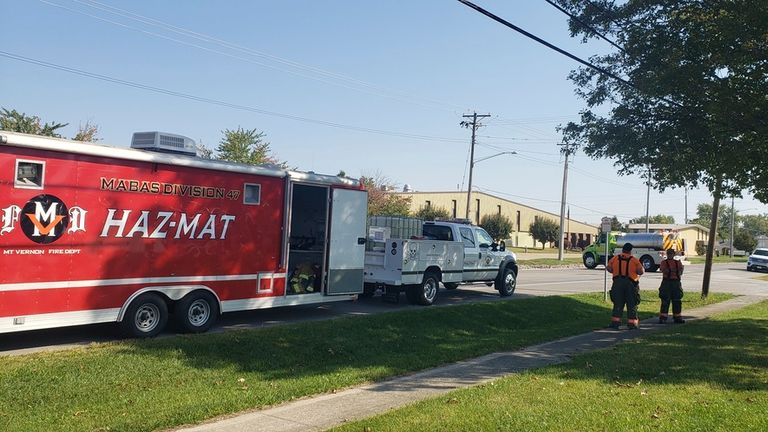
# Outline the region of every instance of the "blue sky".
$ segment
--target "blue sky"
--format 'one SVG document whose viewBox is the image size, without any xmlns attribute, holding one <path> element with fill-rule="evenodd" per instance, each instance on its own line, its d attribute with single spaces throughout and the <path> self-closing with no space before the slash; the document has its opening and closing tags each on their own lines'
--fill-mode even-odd
<svg viewBox="0 0 768 432">
<path fill-rule="evenodd" d="M 351 0 L 219 1 L 0 0 L 4 23 L 0 28 L 4 52 L 113 78 L 244 107 L 244 110 L 156 93 L 0 57 L 0 106 L 41 116 L 44 121 L 70 122 L 64 135 L 73 136 L 79 124 L 89 121 L 98 125 L 105 144 L 128 146 L 132 132 L 157 130 L 185 135 L 211 148 L 218 144 L 223 128 L 256 128 L 266 133 L 276 157 L 302 169 L 335 175 L 340 169 L 353 177 L 378 174 L 419 191 L 466 190 L 470 131 L 459 126 L 462 116 L 473 111 L 492 114 L 478 133 L 477 160 L 503 151 L 517 151 L 477 163 L 473 183 L 477 189 L 558 214 L 563 169 L 555 125 L 576 119 L 584 103 L 576 98 L 567 76 L 576 64 L 453 0 L 369 1 Z M 593 160 L 576 153 L 567 183 L 571 218 L 597 224 L 602 216 L 616 215 L 623 221 L 645 214 L 646 186 L 635 176 L 618 177 L 611 161 Z M 610 49 L 601 41 L 582 45 L 568 36 L 566 18 L 543 0 L 487 1 L 479 4 L 515 24 L 584 58 Z M 670 214 L 683 223 L 685 210 L 683 189 L 674 189 L 661 194 L 651 190 L 650 214 Z M 736 200 L 736 209 L 748 214 L 768 213 L 768 206 L 748 198 Z M 689 191 L 688 214 L 694 218 L 697 203 L 712 202 L 708 191 Z"/>
</svg>

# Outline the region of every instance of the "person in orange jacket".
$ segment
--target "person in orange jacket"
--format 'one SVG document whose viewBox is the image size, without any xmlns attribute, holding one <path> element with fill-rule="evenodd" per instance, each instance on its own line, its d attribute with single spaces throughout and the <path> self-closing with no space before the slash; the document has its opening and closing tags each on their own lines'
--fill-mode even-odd
<svg viewBox="0 0 768 432">
<path fill-rule="evenodd" d="M 660 266 L 660 270 L 663 278 L 659 290 L 659 297 L 661 300 L 661 305 L 659 317 L 659 323 L 663 324 L 667 322 L 670 303 L 672 307 L 674 323 L 686 323 L 682 316 L 682 304 L 683 292 L 681 284 L 681 278 L 684 268 L 683 264 L 679 261 L 674 259 L 676 254 L 675 249 L 668 249 L 666 252 L 666 259 L 661 261 Z"/>
<path fill-rule="evenodd" d="M 611 320 L 609 328 L 618 329 L 621 323 L 624 307 L 626 304 L 627 312 L 627 325 L 630 330 L 639 328 L 639 321 L 637 313 L 638 305 L 640 301 L 639 288 L 639 276 L 644 273 L 643 267 L 639 260 L 631 254 L 633 247 L 631 243 L 625 243 L 622 248 L 622 253 L 611 258 L 607 264 L 606 269 L 613 274 L 613 281 L 610 294 L 613 305 Z"/>
</svg>

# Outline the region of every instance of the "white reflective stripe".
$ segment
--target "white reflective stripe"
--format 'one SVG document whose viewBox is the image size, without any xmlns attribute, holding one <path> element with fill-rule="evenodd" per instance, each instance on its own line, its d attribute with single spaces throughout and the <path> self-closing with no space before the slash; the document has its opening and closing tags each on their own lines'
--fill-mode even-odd
<svg viewBox="0 0 768 432">
<path fill-rule="evenodd" d="M 111 279 L 68 281 L 38 282 L 0 284 L 0 292 L 7 291 L 37 290 L 44 289 L 79 288 L 101 286 L 128 285 L 141 284 L 168 283 L 212 282 L 221 281 L 237 281 L 250 280 L 257 281 L 259 277 L 276 279 L 281 278 L 285 278 L 285 273 L 270 273 L 235 275 L 188 276 L 140 278 Z"/>
<path fill-rule="evenodd" d="M 109 309 L 87 310 L 80 311 L 64 312 L 4 317 L 0 318 L 0 333 L 6 333 L 18 331 L 35 330 L 50 328 L 110 322 L 116 322 L 121 308 L 111 308 Z M 23 321 L 23 324 L 14 324 L 14 320 Z"/>
</svg>

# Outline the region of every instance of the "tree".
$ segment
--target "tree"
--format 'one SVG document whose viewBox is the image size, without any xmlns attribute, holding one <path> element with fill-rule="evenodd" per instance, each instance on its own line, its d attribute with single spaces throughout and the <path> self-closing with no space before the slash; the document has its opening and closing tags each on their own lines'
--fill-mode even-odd
<svg viewBox="0 0 768 432">
<path fill-rule="evenodd" d="M 429 206 L 424 206 L 417 211 L 414 216 L 420 219 L 429 221 L 433 221 L 437 219 L 446 219 L 450 217 L 450 213 L 447 209 L 443 207 Z"/>
<path fill-rule="evenodd" d="M 757 244 L 757 240 L 747 231 L 743 229 L 737 229 L 734 235 L 734 242 L 733 240 L 734 249 L 740 249 L 745 251 L 750 252 L 756 248 Z"/>
<path fill-rule="evenodd" d="M 670 215 L 664 215 L 658 214 L 660 215 L 650 216 L 648 224 L 674 224 L 675 222 L 674 217 Z M 640 217 L 632 219 L 628 222 L 631 224 L 644 224 L 646 221 L 646 216 L 640 216 Z"/>
<path fill-rule="evenodd" d="M 579 36 L 584 41 L 599 37 L 595 30 L 614 40 L 622 47 L 621 51 L 590 57 L 592 64 L 624 80 L 620 81 L 591 68 L 582 68 L 570 73 L 578 95 L 587 102 L 579 123 L 570 123 L 562 129 L 566 142 L 581 146 L 588 156 L 615 159 L 620 174 L 650 175 L 650 185 L 661 191 L 669 187 L 705 186 L 713 193 L 713 208 L 718 208 L 721 197 L 733 194 L 739 197 L 742 189 L 750 189 L 760 201 L 768 201 L 768 188 L 761 187 L 768 181 L 768 165 L 764 163 L 768 150 L 768 65 L 768 42 L 765 38 L 765 24 L 768 20 L 768 4 L 765 0 L 717 1 L 669 1 L 557 0 L 561 5 L 578 17 L 569 22 L 572 36 Z M 708 294 L 714 236 L 710 237 L 701 296 Z M 717 232 L 717 218 L 710 219 L 710 232 Z"/>
<path fill-rule="evenodd" d="M 764 214 L 760 215 L 743 215 L 739 217 L 741 224 L 742 228 L 752 235 L 755 236 L 764 235 L 768 235 L 768 215 Z"/>
<path fill-rule="evenodd" d="M 611 230 L 614 231 L 623 231 L 624 227 L 622 223 L 618 220 L 617 216 L 613 216 L 611 220 Z"/>
<path fill-rule="evenodd" d="M 98 125 L 92 124 L 88 121 L 84 124 L 80 124 L 76 135 L 72 139 L 77 141 L 90 142 L 96 142 L 100 140 L 97 136 L 99 132 Z"/>
<path fill-rule="evenodd" d="M 361 176 L 360 181 L 368 191 L 368 215 L 409 216 L 411 203 L 411 197 L 405 197 L 393 194 L 394 186 L 390 180 L 378 173 L 373 176 Z"/>
<path fill-rule="evenodd" d="M 731 207 L 720 204 L 717 216 L 717 223 L 718 227 L 717 231 L 717 237 L 724 239 L 730 238 L 731 220 Z M 705 226 L 709 224 L 712 217 L 712 205 L 704 203 L 697 205 L 697 217 L 691 220 L 691 223 L 699 224 Z M 739 224 L 741 217 L 736 214 L 736 224 Z"/>
<path fill-rule="evenodd" d="M 270 143 L 264 140 L 266 134 L 255 129 L 246 130 L 238 126 L 236 130 L 226 129 L 222 131 L 223 135 L 219 145 L 216 150 L 219 159 L 228 161 L 256 165 L 273 164 L 285 167 L 285 162 L 280 162 L 271 153 Z"/>
<path fill-rule="evenodd" d="M 513 223 L 507 216 L 500 214 L 493 214 L 491 215 L 486 215 L 481 218 L 480 226 L 487 231 L 490 236 L 495 240 L 501 240 L 508 239 L 514 227 Z"/>
<path fill-rule="evenodd" d="M 559 238 L 559 224 L 549 218 L 539 217 L 529 226 L 529 231 L 534 240 L 542 243 L 542 249 L 544 249 L 546 242 L 553 242 Z"/>
<path fill-rule="evenodd" d="M 40 135 L 61 138 L 61 135 L 56 131 L 68 125 L 67 123 L 43 123 L 39 117 L 35 116 L 29 116 L 24 113 L 20 113 L 15 110 L 9 110 L 3 107 L 0 111 L 0 130 L 37 135 Z"/>
</svg>

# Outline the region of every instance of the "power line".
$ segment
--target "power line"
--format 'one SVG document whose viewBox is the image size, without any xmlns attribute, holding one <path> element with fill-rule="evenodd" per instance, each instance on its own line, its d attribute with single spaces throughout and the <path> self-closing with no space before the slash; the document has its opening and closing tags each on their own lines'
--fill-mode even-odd
<svg viewBox="0 0 768 432">
<path fill-rule="evenodd" d="M 599 37 L 607 42 L 616 48 L 622 53 L 627 54 L 623 47 L 620 46 L 612 40 L 608 38 L 604 35 L 593 28 L 578 17 L 572 14 L 551 0 L 543 0 L 545 1 L 560 11 L 568 16 L 573 20 L 577 22 L 584 27 L 591 31 Z"/>
<path fill-rule="evenodd" d="M 215 99 L 203 97 L 116 78 L 26 57 L 0 50 L 0 56 L 19 61 L 102 81 L 171 96 L 254 113 L 297 121 L 359 132 L 430 141 L 439 141 L 453 143 L 463 143 L 464 140 L 456 138 L 448 138 L 406 133 L 370 128 L 354 126 L 271 111 L 255 107 L 237 104 Z"/>
<path fill-rule="evenodd" d="M 548 42 L 488 11 L 467 0 L 457 0 L 457 1 L 503 25 L 563 55 L 585 66 L 626 85 L 634 89 L 643 94 L 643 91 L 633 83 L 603 68 L 593 64 L 555 45 Z M 682 105 L 674 101 L 668 99 L 664 97 L 657 96 L 653 98 L 669 103 L 678 107 L 682 107 Z"/>
<path fill-rule="evenodd" d="M 433 109 L 438 108 L 449 112 L 456 113 L 464 108 L 454 104 L 423 98 L 419 98 L 428 103 L 423 103 L 405 92 L 383 88 L 367 82 L 286 59 L 183 28 L 178 26 L 95 1 L 70 0 L 76 3 L 108 13 L 191 38 L 204 42 L 221 46 L 231 50 L 278 63 L 290 67 L 284 68 L 241 56 L 210 48 L 139 28 L 74 9 L 46 0 L 38 0 L 42 3 L 82 15 L 117 26 L 135 31 L 183 45 L 280 71 L 301 77 L 352 90 L 357 91 Z"/>
</svg>

